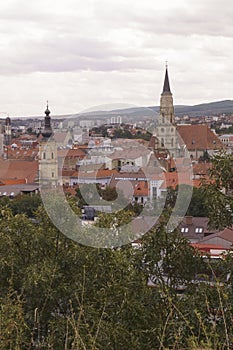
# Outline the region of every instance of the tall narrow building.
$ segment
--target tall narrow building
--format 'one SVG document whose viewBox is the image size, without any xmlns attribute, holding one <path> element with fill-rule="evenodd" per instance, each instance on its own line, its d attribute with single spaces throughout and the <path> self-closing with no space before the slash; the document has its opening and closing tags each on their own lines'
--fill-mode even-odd
<svg viewBox="0 0 233 350">
<path fill-rule="evenodd" d="M 57 145 L 53 137 L 53 133 L 51 125 L 51 121 L 50 112 L 47 103 L 47 107 L 45 111 L 44 125 L 44 129 L 42 133 L 43 138 L 40 143 L 39 150 L 39 174 L 40 184 L 51 187 L 56 187 L 58 183 L 58 166 L 57 149 Z"/>
<path fill-rule="evenodd" d="M 0 132 L 0 157 L 3 157 L 4 153 L 4 134 Z"/>
<path fill-rule="evenodd" d="M 11 143 L 12 136 L 11 125 L 11 121 L 10 117 L 7 117 L 5 121 L 4 132 L 4 141 L 6 146 L 10 145 Z"/>
<path fill-rule="evenodd" d="M 156 140 L 155 145 L 155 151 L 159 153 L 169 153 L 171 157 L 179 157 L 180 154 L 178 144 L 175 121 L 173 98 L 170 87 L 168 71 L 168 68 L 166 64 L 165 78 L 164 81 L 163 89 L 160 100 L 160 111 L 158 119 L 153 136 L 154 136 Z"/>
</svg>

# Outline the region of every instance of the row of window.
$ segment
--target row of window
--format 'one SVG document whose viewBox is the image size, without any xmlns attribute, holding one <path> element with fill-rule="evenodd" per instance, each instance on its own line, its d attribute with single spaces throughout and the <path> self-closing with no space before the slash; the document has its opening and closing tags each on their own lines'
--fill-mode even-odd
<svg viewBox="0 0 233 350">
<path fill-rule="evenodd" d="M 199 227 L 196 227 L 195 229 L 195 233 L 203 233 L 203 228 Z M 188 233 L 189 232 L 189 228 L 187 227 L 182 227 L 181 230 L 182 233 Z"/>
<path fill-rule="evenodd" d="M 165 130 L 164 128 L 161 128 L 161 129 L 162 134 Z M 169 130 L 172 132 L 175 130 L 172 128 Z M 166 131 L 168 132 L 167 128 Z"/>
<path fill-rule="evenodd" d="M 46 159 L 46 152 L 43 152 L 43 159 Z M 51 155 L 51 159 L 54 159 L 54 153 L 52 151 Z"/>
</svg>

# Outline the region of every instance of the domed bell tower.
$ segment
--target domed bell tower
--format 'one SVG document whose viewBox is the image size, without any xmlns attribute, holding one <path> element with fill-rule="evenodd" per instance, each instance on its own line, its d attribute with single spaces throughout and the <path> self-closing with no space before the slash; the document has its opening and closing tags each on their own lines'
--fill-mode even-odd
<svg viewBox="0 0 233 350">
<path fill-rule="evenodd" d="M 50 187 L 57 187 L 58 183 L 58 166 L 57 149 L 57 145 L 53 137 L 53 133 L 51 123 L 50 111 L 48 107 L 48 102 L 47 107 L 45 111 L 44 125 L 44 129 L 42 133 L 42 139 L 39 146 L 39 177 L 41 185 Z"/>
</svg>

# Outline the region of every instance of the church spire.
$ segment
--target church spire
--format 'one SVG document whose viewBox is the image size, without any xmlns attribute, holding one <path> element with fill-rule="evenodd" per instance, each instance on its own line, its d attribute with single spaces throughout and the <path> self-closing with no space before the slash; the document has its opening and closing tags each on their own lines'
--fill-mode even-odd
<svg viewBox="0 0 233 350">
<path fill-rule="evenodd" d="M 163 90 L 162 94 L 170 93 L 171 94 L 169 81 L 168 72 L 168 66 L 166 62 L 166 67 L 165 78 L 164 83 Z"/>
<path fill-rule="evenodd" d="M 48 107 L 48 100 L 47 103 L 47 107 L 45 111 L 45 115 L 46 115 L 44 119 L 45 123 L 44 121 L 44 129 L 42 133 L 42 136 L 45 138 L 49 138 L 52 134 L 51 119 L 50 115 L 50 111 Z"/>
</svg>

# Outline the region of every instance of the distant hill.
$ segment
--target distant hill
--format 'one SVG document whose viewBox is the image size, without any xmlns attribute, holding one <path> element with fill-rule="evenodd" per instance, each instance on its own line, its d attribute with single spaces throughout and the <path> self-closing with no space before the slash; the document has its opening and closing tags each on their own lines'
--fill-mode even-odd
<svg viewBox="0 0 233 350">
<path fill-rule="evenodd" d="M 178 116 L 189 115 L 190 117 L 201 116 L 206 116 L 220 114 L 233 114 L 233 100 L 223 100 L 225 101 L 220 101 L 195 105 L 191 106 L 187 105 L 175 105 L 175 114 Z M 136 120 L 138 116 L 139 117 L 145 117 L 152 116 L 156 113 L 159 113 L 159 106 L 151 106 L 147 107 L 133 107 L 122 109 L 118 109 L 110 111 L 97 111 L 93 112 L 74 115 L 74 117 L 78 117 L 85 116 L 91 118 L 103 118 L 120 115 L 122 116 L 135 117 Z"/>
<path fill-rule="evenodd" d="M 181 116 L 186 114 L 192 117 L 193 116 L 198 116 L 218 114 L 233 114 L 233 100 L 226 100 L 222 101 L 208 103 L 205 103 L 192 106 L 175 106 L 175 111 L 176 115 Z"/>
<path fill-rule="evenodd" d="M 84 117 L 90 119 L 96 119 L 94 118 L 102 119 L 106 119 L 111 117 L 121 115 L 124 120 L 124 116 L 130 119 L 132 117 L 135 121 L 150 117 L 154 117 L 159 111 L 160 106 L 149 106 L 147 107 L 135 107 L 116 109 L 108 111 L 103 110 L 99 110 L 88 112 L 72 114 L 52 116 L 54 120 L 55 119 L 81 119 Z M 175 105 L 175 114 L 178 116 L 189 115 L 190 117 L 201 116 L 205 116 L 221 114 L 233 114 L 233 100 L 223 100 L 225 101 L 220 101 L 195 105 L 192 106 L 188 105 Z M 37 118 L 41 119 L 45 116 L 36 116 L 34 117 L 27 117 L 27 119 L 33 119 Z"/>
</svg>

